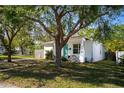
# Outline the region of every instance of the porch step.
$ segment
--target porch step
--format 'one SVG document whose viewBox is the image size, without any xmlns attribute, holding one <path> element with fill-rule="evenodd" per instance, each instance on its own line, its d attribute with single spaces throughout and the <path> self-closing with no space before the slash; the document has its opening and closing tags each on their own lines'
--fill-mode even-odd
<svg viewBox="0 0 124 93">
<path fill-rule="evenodd" d="M 71 55 L 68 59 L 69 61 L 74 62 L 80 62 L 79 58 L 75 55 Z"/>
</svg>

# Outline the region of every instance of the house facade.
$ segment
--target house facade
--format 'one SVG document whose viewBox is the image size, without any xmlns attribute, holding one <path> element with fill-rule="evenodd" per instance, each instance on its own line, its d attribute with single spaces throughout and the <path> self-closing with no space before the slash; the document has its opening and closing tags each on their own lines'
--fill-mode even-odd
<svg viewBox="0 0 124 93">
<path fill-rule="evenodd" d="M 90 62 L 94 62 L 102 60 L 105 58 L 105 53 L 104 48 L 102 44 L 103 43 L 96 42 L 98 41 L 89 40 L 85 38 L 83 38 L 79 36 L 72 36 L 67 43 L 62 49 L 61 54 L 62 56 L 68 59 L 69 58 L 73 56 L 74 57 L 80 61 L 81 62 L 86 62 L 86 61 Z M 49 42 L 46 42 L 44 45 L 44 58 L 46 57 L 45 55 L 47 51 L 49 51 L 53 50 L 54 57 L 55 55 L 55 42 L 53 41 Z"/>
</svg>

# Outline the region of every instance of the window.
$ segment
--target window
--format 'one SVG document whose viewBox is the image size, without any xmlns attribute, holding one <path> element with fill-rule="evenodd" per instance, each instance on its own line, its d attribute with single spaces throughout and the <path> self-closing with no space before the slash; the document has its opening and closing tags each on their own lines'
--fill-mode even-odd
<svg viewBox="0 0 124 93">
<path fill-rule="evenodd" d="M 80 52 L 80 44 L 73 44 L 73 54 L 79 54 Z"/>
</svg>

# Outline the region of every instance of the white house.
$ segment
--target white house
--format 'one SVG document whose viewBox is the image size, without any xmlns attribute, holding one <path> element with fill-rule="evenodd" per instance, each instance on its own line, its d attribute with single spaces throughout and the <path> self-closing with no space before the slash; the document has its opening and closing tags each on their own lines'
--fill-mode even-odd
<svg viewBox="0 0 124 93">
<path fill-rule="evenodd" d="M 96 41 L 90 40 L 83 38 L 82 38 L 79 36 L 75 35 L 71 37 L 67 43 L 63 48 L 61 52 L 62 56 L 66 58 L 68 58 L 72 56 L 76 56 L 79 60 L 81 62 L 86 62 L 86 61 L 90 62 L 94 62 L 99 61 L 104 59 L 105 55 L 104 48 L 102 44 L 103 43 L 100 43 Z M 45 57 L 46 51 L 50 51 L 53 50 L 53 54 L 55 55 L 55 42 L 53 41 L 49 42 L 46 42 L 44 45 L 44 59 Z"/>
</svg>

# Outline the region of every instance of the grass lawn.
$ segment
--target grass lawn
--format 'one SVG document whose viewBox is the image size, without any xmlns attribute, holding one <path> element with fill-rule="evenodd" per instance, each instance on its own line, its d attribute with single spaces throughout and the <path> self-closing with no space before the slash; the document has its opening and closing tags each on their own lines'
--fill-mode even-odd
<svg viewBox="0 0 124 93">
<path fill-rule="evenodd" d="M 14 55 L 13 54 L 12 59 L 16 59 L 29 58 L 33 58 L 33 56 L 20 56 Z M 3 60 L 9 58 L 5 55 L 0 55 L 0 60 Z"/>
<path fill-rule="evenodd" d="M 51 62 L 45 63 L 45 61 L 38 61 L 32 60 L 34 61 L 27 61 L 10 63 L 4 62 L 0 63 L 0 82 L 7 84 L 12 84 L 18 87 L 47 87 L 58 88 L 58 87 L 62 88 L 66 87 L 67 88 L 73 87 L 80 88 L 84 88 L 88 87 L 89 88 L 102 87 L 106 88 L 111 87 L 111 88 L 116 87 L 124 87 L 124 67 L 118 66 L 113 62 L 108 60 L 95 63 L 90 63 L 92 64 L 87 63 L 83 64 L 79 64 L 66 62 L 62 64 L 62 68 L 59 70 L 56 69 L 54 64 Z M 11 69 L 12 68 L 14 69 Z M 7 69 L 9 70 L 6 70 Z"/>
</svg>

